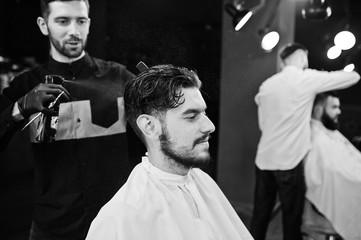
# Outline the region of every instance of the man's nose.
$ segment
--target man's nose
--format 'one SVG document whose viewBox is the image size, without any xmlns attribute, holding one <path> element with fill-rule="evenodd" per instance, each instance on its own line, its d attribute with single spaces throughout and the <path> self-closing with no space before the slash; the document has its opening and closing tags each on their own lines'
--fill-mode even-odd
<svg viewBox="0 0 361 240">
<path fill-rule="evenodd" d="M 73 35 L 78 36 L 79 34 L 79 29 L 78 25 L 76 21 L 71 21 L 71 23 L 69 25 L 68 31 L 69 35 Z"/>
<path fill-rule="evenodd" d="M 209 133 L 211 133 L 215 131 L 215 127 L 213 123 L 208 117 L 209 116 L 205 116 L 205 118 L 203 124 L 202 132 Z"/>
</svg>

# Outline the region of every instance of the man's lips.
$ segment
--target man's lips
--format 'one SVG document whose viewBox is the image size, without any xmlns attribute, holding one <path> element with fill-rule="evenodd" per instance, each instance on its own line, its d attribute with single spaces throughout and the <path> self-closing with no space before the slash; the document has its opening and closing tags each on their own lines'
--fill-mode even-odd
<svg viewBox="0 0 361 240">
<path fill-rule="evenodd" d="M 208 142 L 210 138 L 210 136 L 208 136 L 200 138 L 195 141 L 194 145 L 205 143 L 209 143 Z"/>
<path fill-rule="evenodd" d="M 76 45 L 82 42 L 78 41 L 69 41 L 67 42 L 66 43 L 66 44 L 75 45 Z"/>
</svg>

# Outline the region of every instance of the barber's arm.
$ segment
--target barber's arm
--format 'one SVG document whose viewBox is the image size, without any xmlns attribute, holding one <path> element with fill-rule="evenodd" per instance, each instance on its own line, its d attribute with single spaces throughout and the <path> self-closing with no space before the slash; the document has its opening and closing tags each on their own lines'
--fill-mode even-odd
<svg viewBox="0 0 361 240">
<path fill-rule="evenodd" d="M 19 118 L 19 114 L 17 117 L 18 117 L 17 121 L 14 119 L 13 114 L 14 104 L 5 97 L 2 95 L 0 95 L 0 151 L 1 151 L 5 148 L 15 132 L 21 127 L 23 121 Z"/>
<path fill-rule="evenodd" d="M 356 72 L 346 72 L 342 70 L 328 72 L 309 69 L 305 71 L 305 76 L 313 87 L 316 93 L 324 92 L 326 91 L 344 89 L 356 84 L 360 79 L 360 75 Z"/>
</svg>

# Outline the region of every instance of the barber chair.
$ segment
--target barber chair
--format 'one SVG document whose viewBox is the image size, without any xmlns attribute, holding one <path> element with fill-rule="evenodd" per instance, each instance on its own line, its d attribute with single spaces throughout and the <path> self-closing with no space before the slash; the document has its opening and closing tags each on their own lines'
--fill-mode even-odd
<svg viewBox="0 0 361 240">
<path fill-rule="evenodd" d="M 316 208 L 310 201 L 306 199 L 305 202 L 303 216 L 303 220 L 301 229 L 303 236 L 303 240 L 343 240 L 340 235 L 338 235 L 332 225 Z"/>
</svg>

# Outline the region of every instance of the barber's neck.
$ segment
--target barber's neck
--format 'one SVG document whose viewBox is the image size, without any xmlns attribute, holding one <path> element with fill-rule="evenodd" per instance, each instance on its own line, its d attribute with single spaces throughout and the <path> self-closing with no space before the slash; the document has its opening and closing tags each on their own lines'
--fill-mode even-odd
<svg viewBox="0 0 361 240">
<path fill-rule="evenodd" d="M 305 68 L 305 66 L 303 64 L 296 62 L 292 63 L 290 63 L 286 65 L 285 64 L 285 68 L 287 66 L 292 66 L 297 68 L 300 69 L 304 70 Z"/>
<path fill-rule="evenodd" d="M 85 51 L 82 52 L 79 57 L 74 58 L 70 58 L 59 53 L 59 52 L 52 49 L 50 52 L 51 57 L 58 62 L 65 63 L 71 63 L 76 61 L 80 59 L 85 56 Z"/>
</svg>

